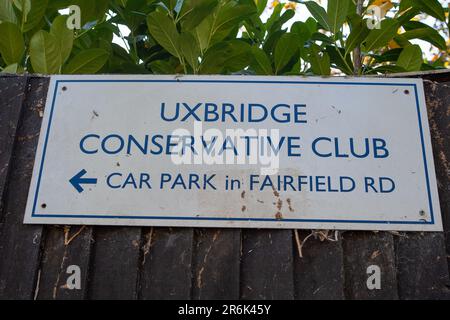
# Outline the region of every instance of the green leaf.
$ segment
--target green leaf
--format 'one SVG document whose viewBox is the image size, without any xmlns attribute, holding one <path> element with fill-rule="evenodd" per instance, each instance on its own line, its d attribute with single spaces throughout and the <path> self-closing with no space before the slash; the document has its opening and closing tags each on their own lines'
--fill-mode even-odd
<svg viewBox="0 0 450 320">
<path fill-rule="evenodd" d="M 421 67 L 423 62 L 422 51 L 419 45 L 412 45 L 403 49 L 402 53 L 400 55 L 396 64 L 397 66 L 402 68 L 406 70 L 407 71 L 419 71 Z"/>
<path fill-rule="evenodd" d="M 100 20 L 104 17 L 108 9 L 109 4 L 111 0 L 72 0 L 71 4 L 80 6 L 81 12 L 81 16 L 82 26 L 89 22 L 92 22 Z"/>
<path fill-rule="evenodd" d="M 89 49 L 80 52 L 80 53 L 70 60 L 64 69 L 64 73 L 71 74 L 94 74 L 100 70 L 104 66 L 108 59 L 109 55 L 108 51 L 101 49 Z"/>
<path fill-rule="evenodd" d="M 31 0 L 13 0 L 14 5 L 17 7 L 22 14 L 21 22 L 21 26 L 22 26 L 26 23 L 28 15 L 31 9 Z"/>
<path fill-rule="evenodd" d="M 177 0 L 162 0 L 161 2 L 166 6 L 169 11 L 173 11 L 175 8 L 177 4 Z"/>
<path fill-rule="evenodd" d="M 311 64 L 311 68 L 314 74 L 319 75 L 329 76 L 331 72 L 331 67 L 329 54 L 325 52 L 321 54 L 320 47 L 316 45 L 312 45 L 311 52 L 309 56 L 309 61 Z"/>
<path fill-rule="evenodd" d="M 161 12 L 156 11 L 148 15 L 147 21 L 147 25 L 150 33 L 155 40 L 165 49 L 171 54 L 177 58 L 181 58 L 183 56 L 180 54 L 179 41 L 179 34 L 174 23 L 166 14 Z"/>
<path fill-rule="evenodd" d="M 14 11 L 13 4 L 11 0 L 0 0 L 0 22 L 6 22 L 17 23 L 17 19 L 16 15 Z"/>
<path fill-rule="evenodd" d="M 305 24 L 308 28 L 311 34 L 319 30 L 318 29 L 317 21 L 311 17 L 309 17 L 305 22 Z"/>
<path fill-rule="evenodd" d="M 329 37 L 323 33 L 319 32 L 312 33 L 311 40 L 316 41 L 320 41 L 326 44 L 334 44 L 334 43 L 333 39 Z"/>
<path fill-rule="evenodd" d="M 347 13 L 348 13 L 351 0 L 334 0 L 328 1 L 327 10 L 328 20 L 331 27 L 330 31 L 334 34 L 338 33 L 343 25 L 346 19 Z"/>
<path fill-rule="evenodd" d="M 71 53 L 73 45 L 74 35 L 73 30 L 68 29 L 66 24 L 67 20 L 67 16 L 57 16 L 54 20 L 50 29 L 50 33 L 55 37 L 58 43 L 60 50 L 61 62 L 64 64 L 69 57 Z"/>
<path fill-rule="evenodd" d="M 158 74 L 172 74 L 176 73 L 176 67 L 174 64 L 169 61 L 165 60 L 155 60 L 157 61 L 152 61 L 149 65 L 153 73 Z"/>
<path fill-rule="evenodd" d="M 399 6 L 399 12 L 402 12 L 414 6 L 414 2 L 416 2 L 416 0 L 401 0 Z"/>
<path fill-rule="evenodd" d="M 273 55 L 276 44 L 278 42 L 282 35 L 286 33 L 284 30 L 279 30 L 274 33 L 268 35 L 267 39 L 264 41 L 263 46 L 263 50 L 269 55 Z"/>
<path fill-rule="evenodd" d="M 3 69 L 0 73 L 5 73 L 16 74 L 18 72 L 19 68 L 18 64 L 16 63 L 9 65 L 4 68 Z"/>
<path fill-rule="evenodd" d="M 32 0 L 31 5 L 31 9 L 29 13 L 28 14 L 26 22 L 22 28 L 23 32 L 26 32 L 31 30 L 37 26 L 43 19 L 48 5 L 48 0 Z"/>
<path fill-rule="evenodd" d="M 365 47 L 366 51 L 371 51 L 388 45 L 389 41 L 394 38 L 397 33 L 399 26 L 398 21 L 391 19 L 384 19 L 381 23 L 380 29 L 374 29 L 370 31 L 365 41 Z"/>
<path fill-rule="evenodd" d="M 445 51 L 446 49 L 446 43 L 445 41 L 439 33 L 439 32 L 430 27 L 428 28 L 424 28 L 407 31 L 402 34 L 403 37 L 408 40 L 415 39 L 420 39 L 424 41 L 426 41 L 435 46 L 441 50 Z"/>
<path fill-rule="evenodd" d="M 234 28 L 238 25 L 245 19 L 250 16 L 256 13 L 256 8 L 251 5 L 243 5 L 237 4 L 231 1 L 220 7 L 219 5 L 215 17 L 214 22 L 212 26 L 212 34 L 218 31 L 227 29 Z"/>
<path fill-rule="evenodd" d="M 440 49 L 440 50 L 445 51 L 447 47 L 445 39 L 441 36 L 439 32 L 433 28 L 423 23 L 416 21 L 410 21 L 402 25 L 406 31 L 401 35 L 409 40 L 412 39 L 420 39 L 428 42 Z"/>
<path fill-rule="evenodd" d="M 200 24 L 214 9 L 218 5 L 218 0 L 185 0 L 182 7 L 179 15 L 177 19 L 181 21 L 184 30 L 191 30 Z"/>
<path fill-rule="evenodd" d="M 403 50 L 403 48 L 396 48 L 385 52 L 380 55 L 372 54 L 373 55 L 369 55 L 374 58 L 377 63 L 388 62 L 393 62 L 397 61 L 400 55 Z"/>
<path fill-rule="evenodd" d="M 25 46 L 22 34 L 19 29 L 16 25 L 10 22 L 4 22 L 0 24 L 0 53 L 3 59 L 7 65 L 19 63 L 23 55 L 25 50 Z"/>
<path fill-rule="evenodd" d="M 239 5 L 232 1 L 227 1 L 225 2 L 220 2 L 213 12 L 196 27 L 194 33 L 199 42 L 202 52 L 209 48 L 216 43 L 220 42 L 228 36 L 233 29 L 237 30 L 239 26 L 244 20 L 252 15 L 256 12 L 256 7 L 253 5 Z"/>
<path fill-rule="evenodd" d="M 312 34 L 312 33 L 305 22 L 298 21 L 294 23 L 293 23 L 291 27 L 290 32 L 297 35 L 298 37 L 299 47 L 303 47 L 305 42 L 311 38 Z"/>
<path fill-rule="evenodd" d="M 251 64 L 252 69 L 254 70 L 256 74 L 261 75 L 272 75 L 273 73 L 271 63 L 269 58 L 263 50 L 255 46 L 253 46 L 251 50 L 253 56 L 253 60 Z"/>
<path fill-rule="evenodd" d="M 40 30 L 33 35 L 30 42 L 30 57 L 32 66 L 34 71 L 38 73 L 47 74 L 56 74 L 60 73 L 61 63 L 60 53 L 60 49 L 58 45 L 58 42 L 54 36 L 44 30 Z"/>
<path fill-rule="evenodd" d="M 282 3 L 278 3 L 273 10 L 272 14 L 270 16 L 267 20 L 265 25 L 267 30 L 271 30 L 273 24 L 280 19 L 281 12 L 284 7 L 284 4 Z"/>
<path fill-rule="evenodd" d="M 298 44 L 298 40 L 296 34 L 288 33 L 283 34 L 277 43 L 274 54 L 275 68 L 275 74 L 278 74 L 289 62 L 293 56 L 299 48 Z"/>
<path fill-rule="evenodd" d="M 308 1 L 304 3 L 310 12 L 311 14 L 319 23 L 325 30 L 331 31 L 332 29 L 327 13 L 324 8 L 315 2 L 311 1 Z"/>
<path fill-rule="evenodd" d="M 419 6 L 422 11 L 442 21 L 445 21 L 445 11 L 441 4 L 440 4 L 438 0 L 417 0 L 413 1 L 416 2 Z"/>
<path fill-rule="evenodd" d="M 13 3 L 19 11 L 24 12 L 26 16 L 30 11 L 31 9 L 31 0 L 12 0 Z"/>
<path fill-rule="evenodd" d="M 408 39 L 403 36 L 403 34 L 397 34 L 394 38 L 393 40 L 402 48 L 407 47 L 411 45 L 411 43 Z"/>
<path fill-rule="evenodd" d="M 409 21 L 419 14 L 420 14 L 420 9 L 417 8 L 419 7 L 413 7 L 415 8 L 411 8 L 405 11 L 399 11 L 402 13 L 397 17 L 397 21 L 398 21 L 400 26 L 401 26 Z M 402 4 L 404 0 L 401 1 Z"/>
<path fill-rule="evenodd" d="M 370 31 L 367 26 L 366 20 L 362 20 L 359 16 L 355 22 L 350 33 L 346 41 L 345 50 L 345 55 L 349 54 L 351 51 L 361 44 L 363 40 L 367 37 Z"/>
<path fill-rule="evenodd" d="M 258 15 L 261 15 L 265 9 L 267 5 L 268 0 L 255 0 L 256 5 L 257 7 L 257 11 Z"/>
<path fill-rule="evenodd" d="M 286 10 L 268 29 L 269 34 L 270 34 L 282 29 L 283 25 L 295 16 L 295 11 L 290 9 L 288 10 Z"/>
<path fill-rule="evenodd" d="M 179 40 L 181 52 L 188 63 L 196 73 L 198 69 L 200 52 L 200 48 L 197 39 L 191 34 L 186 32 L 181 34 Z"/>
<path fill-rule="evenodd" d="M 220 42 L 208 49 L 201 64 L 200 71 L 203 74 L 215 74 L 236 72 L 241 70 L 247 66 L 251 61 L 251 49 L 250 45 L 243 41 L 237 40 L 231 40 L 229 41 Z"/>
<path fill-rule="evenodd" d="M 364 73 L 366 74 L 389 74 L 405 72 L 406 70 L 401 67 L 394 65 L 383 65 L 385 66 L 380 66 L 373 69 L 369 69 L 369 70 Z"/>
<path fill-rule="evenodd" d="M 336 47 L 337 46 L 326 46 L 326 51 L 328 54 L 330 58 L 331 64 L 335 67 L 339 69 L 347 75 L 351 75 L 354 73 L 354 69 L 352 60 L 349 54 L 345 58 L 345 49 Z"/>
</svg>

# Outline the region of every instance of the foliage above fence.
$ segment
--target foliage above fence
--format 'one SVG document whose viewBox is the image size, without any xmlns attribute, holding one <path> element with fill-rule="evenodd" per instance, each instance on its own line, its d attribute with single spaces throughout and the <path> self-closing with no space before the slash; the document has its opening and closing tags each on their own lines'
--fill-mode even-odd
<svg viewBox="0 0 450 320">
<path fill-rule="evenodd" d="M 448 8 L 443 8 L 438 0 L 402 0 L 398 3 L 388 0 L 370 0 L 359 6 L 357 0 L 329 0 L 326 9 L 314 1 L 300 1 L 285 3 L 274 2 L 271 9 L 266 9 L 268 0 L 7 0 L 0 0 L 0 71 L 13 73 L 32 72 L 48 74 L 128 73 L 185 74 L 228 74 L 236 72 L 270 75 L 287 75 L 374 74 L 437 69 L 445 67 L 448 62 L 448 44 L 442 35 L 448 31 Z M 440 51 L 433 62 L 425 60 L 420 46 L 411 42 L 416 39 L 425 40 Z M 447 30 L 438 30 L 420 21 L 424 15 L 434 17 Z M 295 10 L 308 10 L 312 17 L 304 21 L 294 21 Z M 81 10 L 73 10 L 69 16 L 61 15 L 61 11 L 75 5 Z M 76 21 L 80 19 L 80 29 L 72 29 L 66 20 Z M 119 25 L 127 26 L 131 33 L 125 37 L 121 32 Z M 114 35 L 124 40 L 124 48 L 113 41 Z M 269 13 L 268 19 L 263 18 Z"/>
</svg>

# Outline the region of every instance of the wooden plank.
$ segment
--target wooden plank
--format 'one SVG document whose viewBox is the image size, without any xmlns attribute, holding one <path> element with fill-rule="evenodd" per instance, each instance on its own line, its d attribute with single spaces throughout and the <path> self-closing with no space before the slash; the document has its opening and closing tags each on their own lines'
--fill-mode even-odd
<svg viewBox="0 0 450 320">
<path fill-rule="evenodd" d="M 438 83 L 424 80 L 428 114 L 433 146 L 433 150 L 444 229 L 445 233 L 409 233 L 404 237 L 400 237 L 396 242 L 396 251 L 398 268 L 399 294 L 401 299 L 450 299 L 449 288 L 450 284 L 448 259 L 450 250 L 450 197 L 449 193 L 450 187 L 450 143 L 448 138 L 450 133 L 450 108 L 449 83 Z"/>
<path fill-rule="evenodd" d="M 24 100 L 26 89 L 27 78 L 23 76 L 19 76 L 17 77 L 0 77 L 0 219 L 1 217 L 2 197 L 4 193 L 5 184 L 9 170 L 13 147 L 16 135 L 16 132 Z"/>
<path fill-rule="evenodd" d="M 39 136 L 42 112 L 45 106 L 48 84 L 48 78 L 30 78 L 28 91 L 23 110 L 13 154 L 12 162 L 4 205 L 4 218 L 0 240 L 0 299 L 32 299 L 34 295 L 34 289 L 37 281 L 42 233 L 42 227 L 37 225 L 26 225 L 22 223 L 31 179 L 35 153 Z"/>
<path fill-rule="evenodd" d="M 56 226 L 50 226 L 46 228 L 46 234 L 40 270 L 41 269 L 39 285 L 37 292 L 37 299 L 79 300 L 87 298 L 87 283 L 89 268 L 92 238 L 92 228 L 83 226 L 62 227 Z M 80 283 L 81 289 L 69 289 L 66 284 L 69 276 L 72 275 L 67 273 L 67 268 L 72 265 L 79 266 L 81 273 Z"/>
<path fill-rule="evenodd" d="M 444 235 L 441 233 L 408 233 L 406 236 L 398 238 L 396 242 L 396 250 L 398 270 L 398 281 L 399 295 L 401 299 L 450 299 L 450 283 L 447 265 L 444 242 Z"/>
<path fill-rule="evenodd" d="M 294 299 L 293 258 L 293 235 L 291 230 L 253 230 L 243 230 L 241 278 L 241 299 L 268 299 L 272 300 L 285 299 Z"/>
<path fill-rule="evenodd" d="M 341 240 L 339 232 L 315 232 L 313 237 L 311 232 L 307 231 L 299 231 L 299 237 L 301 241 L 294 250 L 294 270 L 295 292 L 295 298 L 301 300 L 340 300 L 344 299 L 344 277 L 343 252 Z M 301 245 L 301 249 L 297 248 Z M 300 258 L 300 251 L 302 255 Z"/>
<path fill-rule="evenodd" d="M 376 233 L 370 232 L 345 232 L 343 237 L 345 284 L 346 299 L 396 299 L 398 298 L 394 248 L 394 240 L 392 234 L 385 232 L 380 232 Z M 372 265 L 379 266 L 381 273 L 381 288 L 370 290 L 367 285 L 367 279 L 371 275 L 367 273 L 367 268 Z"/>
<path fill-rule="evenodd" d="M 125 299 L 136 299 L 138 275 L 139 253 L 141 234 L 141 228 L 133 227 L 96 227 L 94 231 L 95 242 L 93 251 L 91 269 L 89 288 L 89 299 L 106 299 L 110 300 Z"/>
<path fill-rule="evenodd" d="M 149 228 L 145 233 L 142 251 L 140 285 L 140 299 L 190 299 L 192 287 L 192 262 L 193 232 L 193 228 Z"/>
<path fill-rule="evenodd" d="M 450 274 L 450 182 L 450 96 L 449 92 L 450 88 L 450 83 L 438 83 L 425 81 L 425 88 L 429 120 L 432 139 L 434 157 L 440 202 L 440 206 L 442 215 L 446 248 L 447 262 Z"/>
<path fill-rule="evenodd" d="M 193 260 L 194 279 L 193 288 L 193 299 L 200 299 L 217 300 L 222 299 L 235 300 L 239 299 L 240 285 L 240 261 L 241 233 L 239 229 L 235 230 L 231 229 L 195 229 L 195 244 Z"/>
</svg>

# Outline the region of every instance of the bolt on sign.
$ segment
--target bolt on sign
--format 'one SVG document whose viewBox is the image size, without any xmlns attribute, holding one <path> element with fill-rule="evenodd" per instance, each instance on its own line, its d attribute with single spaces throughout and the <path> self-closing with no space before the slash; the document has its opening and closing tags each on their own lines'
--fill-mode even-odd
<svg viewBox="0 0 450 320">
<path fill-rule="evenodd" d="M 226 76 L 53 76 L 50 84 L 26 211 L 25 223 L 42 224 L 89 224 L 210 227 L 291 228 L 437 231 L 442 229 L 432 150 L 422 81 L 414 79 L 375 79 Z"/>
</svg>

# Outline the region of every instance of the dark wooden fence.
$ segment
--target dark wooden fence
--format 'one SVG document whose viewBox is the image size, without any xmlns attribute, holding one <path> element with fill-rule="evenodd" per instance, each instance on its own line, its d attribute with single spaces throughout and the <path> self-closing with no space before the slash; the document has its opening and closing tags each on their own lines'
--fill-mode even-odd
<svg viewBox="0 0 450 320">
<path fill-rule="evenodd" d="M 101 227 L 22 225 L 23 218 L 48 85 L 48 78 L 33 76 L 0 76 L 0 298 L 5 299 L 420 299 L 450 299 L 449 260 L 450 242 L 450 73 L 435 75 L 425 75 L 427 101 L 445 232 L 439 233 L 340 232 L 336 241 L 321 241 L 321 237 L 310 237 L 303 245 L 303 258 L 299 257 L 298 244 L 294 230 L 209 229 L 175 228 Z M 82 272 L 82 290 L 69 290 L 66 286 L 68 265 L 78 265 Z M 366 268 L 370 265 L 381 266 L 382 290 L 368 290 Z M 304 239 L 311 231 L 298 231 L 299 238 Z"/>
</svg>

